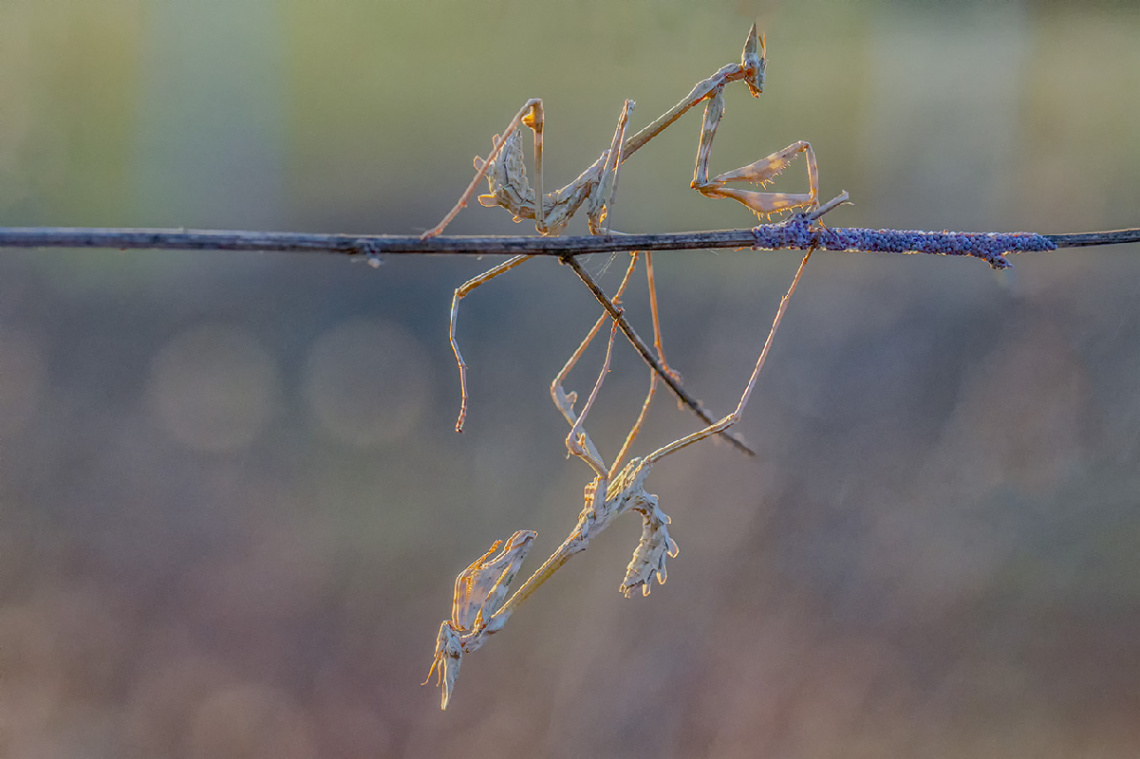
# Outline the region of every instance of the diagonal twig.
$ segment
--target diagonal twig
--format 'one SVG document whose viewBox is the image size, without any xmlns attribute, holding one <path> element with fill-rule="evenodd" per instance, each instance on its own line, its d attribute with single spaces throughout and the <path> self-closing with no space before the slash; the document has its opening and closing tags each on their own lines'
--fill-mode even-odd
<svg viewBox="0 0 1140 759">
<path fill-rule="evenodd" d="M 570 266 L 595 297 L 603 306 L 629 341 L 652 370 L 658 374 L 680 401 L 690 408 L 693 412 L 707 424 L 712 424 L 719 418 L 710 413 L 699 400 L 690 395 L 658 361 L 644 341 L 636 332 L 625 317 L 622 309 L 618 308 L 573 256 L 562 259 L 566 265 Z M 726 430 L 719 433 L 739 450 L 753 456 L 756 454 L 739 435 Z"/>
</svg>

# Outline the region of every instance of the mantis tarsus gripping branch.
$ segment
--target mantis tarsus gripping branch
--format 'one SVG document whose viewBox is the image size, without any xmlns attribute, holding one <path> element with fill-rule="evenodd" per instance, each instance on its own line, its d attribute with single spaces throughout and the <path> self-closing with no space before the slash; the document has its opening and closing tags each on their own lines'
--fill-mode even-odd
<svg viewBox="0 0 1140 759">
<path fill-rule="evenodd" d="M 660 379 L 664 379 L 686 403 L 673 373 L 666 368 L 662 352 L 650 253 L 645 254 L 657 357 L 653 357 L 625 322 L 618 304 L 637 265 L 636 251 L 613 300 L 606 297 L 573 257 L 564 258 L 607 308 L 551 384 L 552 399 L 571 427 L 565 443 L 569 453 L 587 463 L 595 477 L 585 488 L 585 503 L 575 527 L 565 541 L 512 596 L 507 593 L 537 534 L 523 529 L 493 546 L 457 577 L 451 617 L 440 625 L 432 668 L 442 685 L 441 708 L 447 707 L 464 655 L 478 649 L 538 587 L 618 516 L 632 510 L 642 515 L 643 532 L 619 590 L 628 596 L 637 590 L 648 596 L 654 577 L 664 584 L 667 557 L 677 555 L 677 546 L 668 533 L 669 517 L 659 508 L 657 497 L 645 491 L 645 481 L 653 465 L 671 453 L 729 429 L 740 419 L 769 351 L 788 302 L 812 253 L 809 249 L 780 305 L 751 375 L 734 411 L 717 422 L 694 402 L 689 405 L 707 422 L 705 427 L 641 457 L 624 460 L 642 425 Z M 558 234 L 584 204 L 592 234 L 607 234 L 608 209 L 614 203 L 619 169 L 624 160 L 701 101 L 707 100 L 691 187 L 709 197 L 735 199 L 760 216 L 800 208 L 816 211 L 805 218 L 814 221 L 823 210 L 819 206 L 817 165 L 810 144 L 800 141 L 749 165 L 708 179 L 708 168 L 713 138 L 724 112 L 723 87 L 741 79 L 755 97 L 763 91 L 765 72 L 764 42 L 751 27 L 740 63 L 728 65 L 696 85 L 686 98 L 630 139 L 624 137 L 633 102 L 625 101 L 610 147 L 574 181 L 549 195 L 542 192 L 543 101 L 530 99 L 494 141 L 488 158 L 475 160 L 476 176 L 451 211 L 425 238 L 439 234 L 471 198 L 480 179 L 488 178 L 490 193 L 479 196 L 480 204 L 508 208 L 518 220 L 531 217 L 542 235 Z M 649 389 L 638 416 L 613 462 L 608 465 L 583 427 L 609 369 L 615 335 L 619 325 L 652 366 Z M 611 326 L 604 364 L 580 413 L 574 409 L 578 394 L 562 389 L 565 378 L 608 320 Z M 462 430 L 467 404 L 466 367 L 455 336 L 459 302 L 467 293 L 534 256 L 522 255 L 509 259 L 456 289 L 451 309 L 450 336 L 461 378 L 461 408 L 455 429 Z M 810 192 L 799 195 L 732 188 L 733 183 L 765 184 L 779 175 L 799 152 L 805 154 Z M 533 130 L 536 189 L 528 184 L 519 137 L 521 125 Z"/>
</svg>

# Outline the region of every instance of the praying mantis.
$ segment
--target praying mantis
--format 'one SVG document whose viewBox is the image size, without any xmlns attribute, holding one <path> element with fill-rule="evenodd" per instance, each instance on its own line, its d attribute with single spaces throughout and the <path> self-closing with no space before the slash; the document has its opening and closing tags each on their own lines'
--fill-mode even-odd
<svg viewBox="0 0 1140 759">
<path fill-rule="evenodd" d="M 564 542 L 512 595 L 509 589 L 537 536 L 532 530 L 519 530 L 505 541 L 498 541 L 456 578 L 451 617 L 441 623 L 428 680 L 436 672 L 444 710 L 449 703 L 464 654 L 478 650 L 543 583 L 618 517 L 631 510 L 642 515 L 642 533 L 619 590 L 628 597 L 638 590 L 648 596 L 654 580 L 666 582 L 666 559 L 677 555 L 677 545 L 668 532 L 669 517 L 660 509 L 657 496 L 647 492 L 644 485 L 653 466 L 665 457 L 714 435 L 722 434 L 739 421 L 770 350 L 777 329 L 812 253 L 808 250 L 780 304 L 752 372 L 734 411 L 716 421 L 700 408 L 706 427 L 658 448 L 644 457 L 625 458 L 641 429 L 660 378 L 677 391 L 675 374 L 664 364 L 651 257 L 644 253 L 657 358 L 651 365 L 649 389 L 639 413 L 616 456 L 608 465 L 584 427 L 609 370 L 615 337 L 620 326 L 630 339 L 619 305 L 641 255 L 635 251 L 613 299 L 601 292 L 573 257 L 563 259 L 591 288 L 606 308 L 551 384 L 551 398 L 570 426 L 565 442 L 568 453 L 584 462 L 595 476 L 584 490 L 584 504 L 574 528 Z M 544 113 L 541 99 L 529 99 L 493 143 L 487 159 L 475 158 L 476 176 L 440 224 L 424 233 L 425 238 L 440 234 L 472 197 L 480 180 L 488 180 L 489 193 L 478 197 L 481 205 L 505 207 L 517 220 L 532 218 L 540 235 L 557 235 L 583 206 L 592 234 L 609 234 L 609 208 L 614 204 L 620 167 L 626 159 L 700 102 L 707 100 L 691 187 L 707 197 L 735 199 L 759 216 L 805 208 L 811 221 L 820 215 L 816 158 L 810 144 L 801 140 L 752 164 L 708 178 L 712 141 L 724 112 L 723 88 L 742 80 L 754 97 L 764 92 L 766 47 L 753 24 L 746 40 L 740 64 L 729 64 L 696 85 L 682 101 L 631 138 L 625 136 L 634 102 L 625 101 L 609 148 L 575 180 L 550 194 L 543 193 L 542 157 Z M 457 287 L 451 307 L 449 338 L 460 372 L 461 406 L 455 429 L 462 431 L 467 409 L 466 365 L 455 337 L 459 302 L 471 291 L 534 257 L 520 254 Z M 580 412 L 575 410 L 578 394 L 564 390 L 565 379 L 608 321 L 610 325 L 604 363 Z M 809 192 L 796 194 L 739 189 L 731 185 L 742 183 L 765 185 L 781 173 L 800 152 L 806 157 Z M 535 188 L 528 184 L 520 139 L 521 126 L 533 132 Z"/>
<path fill-rule="evenodd" d="M 628 140 L 625 136 L 634 101 L 625 100 L 610 146 L 573 181 L 552 193 L 544 194 L 543 151 L 544 113 L 542 99 L 529 99 L 509 123 L 501 136 L 493 136 L 492 149 L 486 159 L 475 157 L 475 176 L 445 218 L 421 236 L 423 240 L 441 234 L 474 195 L 479 182 L 486 178 L 490 191 L 477 199 L 485 207 L 501 206 L 512 213 L 516 222 L 525 218 L 534 219 L 536 230 L 543 235 L 558 235 L 584 205 L 591 234 L 608 234 L 609 207 L 614 203 L 621 164 L 700 102 L 707 100 L 700 136 L 691 187 L 707 197 L 734 199 L 761 216 L 799 208 L 818 209 L 818 170 L 814 151 L 807 141 L 799 141 L 749 165 L 708 178 L 712 142 L 725 111 L 724 87 L 741 80 L 755 98 L 763 92 L 766 68 L 766 46 L 753 23 L 745 41 L 740 63 L 728 64 L 696 85 L 682 100 Z M 466 282 L 455 290 L 450 315 L 449 340 L 459 368 L 461 399 L 455 430 L 463 431 L 469 399 L 466 380 L 467 366 L 459 347 L 456 335 L 459 302 L 473 290 L 528 261 L 532 254 L 513 257 Z M 780 175 L 800 152 L 805 155 L 809 193 L 779 193 L 739 189 L 732 184 L 766 185 Z M 688 405 L 708 425 L 714 418 L 680 387 L 675 375 L 641 349 L 642 357 L 654 368 L 680 400 Z M 533 134 L 535 188 L 528 183 L 519 130 L 525 125 Z M 655 328 L 658 322 L 651 257 L 647 256 L 647 273 L 651 289 L 651 307 Z M 625 333 L 636 344 L 627 323 L 618 322 Z"/>
</svg>

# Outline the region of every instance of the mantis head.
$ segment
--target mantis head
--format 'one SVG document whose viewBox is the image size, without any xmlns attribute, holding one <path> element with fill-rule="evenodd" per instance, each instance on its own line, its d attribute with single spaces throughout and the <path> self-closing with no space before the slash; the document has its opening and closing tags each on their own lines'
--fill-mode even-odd
<svg viewBox="0 0 1140 759">
<path fill-rule="evenodd" d="M 762 36 L 758 36 L 755 23 L 753 24 L 748 35 L 743 51 L 741 65 L 745 72 L 745 81 L 752 95 L 757 98 L 763 91 L 765 77 L 766 59 L 765 55 L 766 51 L 764 40 Z"/>
</svg>

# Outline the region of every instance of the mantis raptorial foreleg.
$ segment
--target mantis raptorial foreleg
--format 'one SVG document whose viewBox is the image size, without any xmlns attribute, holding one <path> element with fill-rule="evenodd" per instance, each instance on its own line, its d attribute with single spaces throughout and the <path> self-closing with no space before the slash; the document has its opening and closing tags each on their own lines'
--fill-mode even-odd
<svg viewBox="0 0 1140 759">
<path fill-rule="evenodd" d="M 485 177 L 492 163 L 504 148 L 507 142 L 517 131 L 520 124 L 525 124 L 533 130 L 535 156 L 539 185 L 541 189 L 541 170 L 543 115 L 541 99 L 532 99 L 527 101 L 505 129 L 501 139 L 497 136 L 492 138 L 493 147 L 486 161 L 477 157 L 475 160 L 476 174 L 458 201 L 443 219 L 434 227 L 421 235 L 422 239 L 430 238 L 441 233 L 467 204 L 481 180 Z"/>
<path fill-rule="evenodd" d="M 616 197 L 619 170 L 623 159 L 622 153 L 629 116 L 635 104 L 632 100 L 625 100 L 609 149 L 605 152 L 605 161 L 602 167 L 600 180 L 595 191 L 591 192 L 586 202 L 588 225 L 591 234 L 605 234 L 609 232 L 608 226 L 605 224 L 609 206 L 613 204 Z"/>
<path fill-rule="evenodd" d="M 476 174 L 458 201 L 439 224 L 421 235 L 424 239 L 439 235 L 469 202 L 481 180 L 487 178 L 490 186 L 488 194 L 479 196 L 479 203 L 485 206 L 501 205 L 511 211 L 516 221 L 526 218 L 534 218 L 537 232 L 544 235 L 557 235 L 583 204 L 589 202 L 587 207 L 591 230 L 597 233 L 606 214 L 606 207 L 613 199 L 629 115 L 635 105 L 631 100 L 625 101 L 611 146 L 591 166 L 568 185 L 548 195 L 543 192 L 543 145 L 544 115 L 542 99 L 529 99 L 508 125 L 501 136 L 492 137 L 492 149 L 486 159 L 475 157 Z M 534 159 L 535 189 L 530 188 L 518 136 L 519 126 L 530 127 L 534 136 Z"/>
<path fill-rule="evenodd" d="M 725 109 L 722 91 L 718 90 L 709 99 L 705 112 L 691 187 L 708 197 L 719 198 L 731 198 L 745 205 L 758 215 L 769 216 L 773 213 L 804 207 L 811 209 L 818 207 L 818 170 L 814 152 L 808 142 L 800 141 L 747 166 L 720 174 L 710 180 L 707 176 L 713 138 Z M 764 185 L 775 179 L 790 163 L 791 159 L 801 152 L 805 153 L 810 193 L 802 194 L 759 192 L 726 187 L 729 183 L 747 183 Z"/>
</svg>

